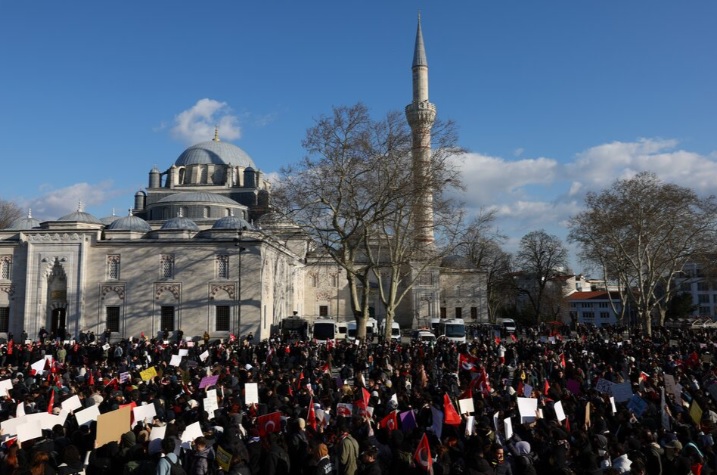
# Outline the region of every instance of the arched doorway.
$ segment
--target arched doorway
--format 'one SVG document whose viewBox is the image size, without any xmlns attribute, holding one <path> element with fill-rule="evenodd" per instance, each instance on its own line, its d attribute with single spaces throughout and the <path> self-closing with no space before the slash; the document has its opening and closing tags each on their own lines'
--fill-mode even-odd
<svg viewBox="0 0 717 475">
<path fill-rule="evenodd" d="M 48 313 L 49 321 L 46 330 L 57 337 L 59 329 L 61 333 L 65 333 L 67 328 L 67 278 L 64 269 L 58 258 L 56 259 L 48 276 L 48 283 L 47 287 L 48 293 Z"/>
</svg>

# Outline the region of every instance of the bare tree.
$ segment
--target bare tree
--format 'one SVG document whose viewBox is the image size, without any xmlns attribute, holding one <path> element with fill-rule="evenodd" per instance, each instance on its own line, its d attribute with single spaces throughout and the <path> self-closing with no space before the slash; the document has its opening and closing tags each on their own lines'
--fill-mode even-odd
<svg viewBox="0 0 717 475">
<path fill-rule="evenodd" d="M 8 227 L 16 220 L 20 218 L 23 214 L 22 209 L 15 203 L 11 201 L 0 199 L 0 229 L 4 229 Z"/>
<path fill-rule="evenodd" d="M 390 113 L 382 120 L 373 120 L 364 104 L 349 107 L 336 107 L 330 116 L 321 117 L 314 127 L 310 128 L 303 143 L 307 156 L 296 166 L 282 170 L 282 180 L 275 193 L 276 201 L 347 273 L 352 306 L 357 323 L 357 338 L 365 339 L 365 325 L 369 315 L 371 280 L 377 278 L 379 295 L 389 314 L 385 326 L 390 331 L 393 313 L 416 277 L 414 262 L 425 267 L 438 258 L 433 255 L 418 254 L 419 249 L 414 245 L 411 230 L 415 223 L 416 189 L 411 170 L 411 132 L 402 116 L 397 113 Z M 432 180 L 422 184 L 432 187 L 438 211 L 436 222 L 442 227 L 441 215 L 460 216 L 455 209 L 441 213 L 443 204 L 451 202 L 443 198 L 442 191 L 448 186 L 458 184 L 457 174 L 450 166 L 449 154 L 457 150 L 449 146 L 454 135 L 452 126 L 440 127 L 438 146 L 432 158 L 432 168 L 423 180 Z"/>
<path fill-rule="evenodd" d="M 599 193 L 589 193 L 586 198 L 586 210 L 571 219 L 569 239 L 581 245 L 581 258 L 602 268 L 606 280 L 610 279 L 619 282 L 624 304 L 630 304 L 634 306 L 647 333 L 652 334 L 652 318 L 658 316 L 662 325 L 671 299 L 678 290 L 674 284 L 675 277 L 681 274 L 686 263 L 699 260 L 713 249 L 717 222 L 717 204 L 714 197 L 701 198 L 691 189 L 662 182 L 654 173 L 642 172 L 632 178 L 617 180 L 608 188 Z"/>
<path fill-rule="evenodd" d="M 506 237 L 494 228 L 495 212 L 491 211 L 481 210 L 463 232 L 460 243 L 457 247 L 457 252 L 466 257 L 480 270 L 486 274 L 486 285 L 488 313 L 489 320 L 494 322 L 497 315 L 505 308 L 509 301 L 507 294 L 511 291 L 512 285 L 508 278 L 511 270 L 511 256 L 500 247 Z"/>
<path fill-rule="evenodd" d="M 527 233 L 521 240 L 519 249 L 516 255 L 516 264 L 521 272 L 521 278 L 516 280 L 517 290 L 526 297 L 533 311 L 533 317 L 536 324 L 545 315 L 551 316 L 552 312 L 544 312 L 545 299 L 548 287 L 555 284 L 552 279 L 560 273 L 564 272 L 567 265 L 567 250 L 558 236 L 550 235 L 543 230 Z"/>
</svg>

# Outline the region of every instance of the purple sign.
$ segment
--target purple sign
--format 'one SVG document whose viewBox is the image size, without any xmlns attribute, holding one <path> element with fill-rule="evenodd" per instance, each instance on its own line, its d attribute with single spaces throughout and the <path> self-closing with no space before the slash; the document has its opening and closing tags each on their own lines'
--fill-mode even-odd
<svg viewBox="0 0 717 475">
<path fill-rule="evenodd" d="M 199 386 L 199 390 L 207 387 L 216 385 L 217 382 L 219 378 L 219 375 L 216 375 L 212 376 L 207 376 L 203 378 L 200 382 Z"/>
</svg>

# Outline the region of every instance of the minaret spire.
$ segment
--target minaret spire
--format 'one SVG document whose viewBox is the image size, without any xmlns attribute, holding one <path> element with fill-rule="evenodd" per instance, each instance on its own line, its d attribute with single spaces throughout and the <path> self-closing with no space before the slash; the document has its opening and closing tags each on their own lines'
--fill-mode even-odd
<svg viewBox="0 0 717 475">
<path fill-rule="evenodd" d="M 421 26 L 421 18 L 419 13 L 412 68 L 413 101 L 405 109 L 407 119 L 412 131 L 412 160 L 414 187 L 415 192 L 418 196 L 417 204 L 418 208 L 415 214 L 415 241 L 417 246 L 427 252 L 434 251 L 433 187 L 431 173 L 431 130 L 435 120 L 436 112 L 436 106 L 429 102 L 428 85 L 428 68 Z"/>
</svg>

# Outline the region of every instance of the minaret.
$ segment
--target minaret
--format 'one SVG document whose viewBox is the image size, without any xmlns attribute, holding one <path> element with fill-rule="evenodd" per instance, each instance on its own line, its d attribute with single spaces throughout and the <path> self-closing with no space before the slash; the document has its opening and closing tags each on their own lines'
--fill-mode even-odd
<svg viewBox="0 0 717 475">
<path fill-rule="evenodd" d="M 433 188 L 431 181 L 431 130 L 435 120 L 436 112 L 435 105 L 429 102 L 428 87 L 428 69 L 421 27 L 421 20 L 419 13 L 412 69 L 413 97 L 412 103 L 405 107 L 406 117 L 412 131 L 412 160 L 414 187 L 417 197 L 416 204 L 418 208 L 415 214 L 415 235 L 414 240 L 418 248 L 430 252 L 434 250 Z"/>
</svg>

